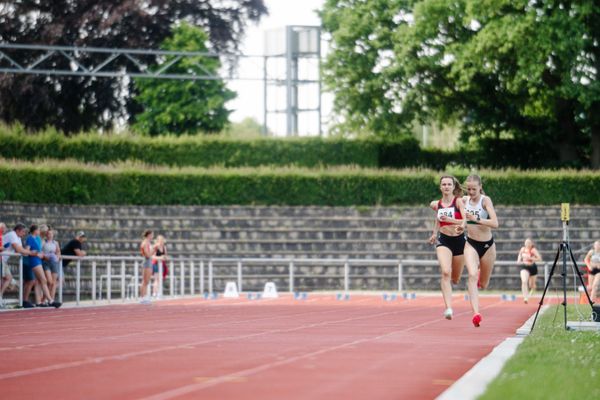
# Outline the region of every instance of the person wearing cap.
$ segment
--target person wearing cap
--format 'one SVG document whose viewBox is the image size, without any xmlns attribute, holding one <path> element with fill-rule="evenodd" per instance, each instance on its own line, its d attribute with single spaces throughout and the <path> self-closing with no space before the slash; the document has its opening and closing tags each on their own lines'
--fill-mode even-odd
<svg viewBox="0 0 600 400">
<path fill-rule="evenodd" d="M 12 231 L 7 233 L 2 236 L 2 259 L 3 271 L 2 282 L 0 286 L 0 293 L 1 295 L 12 280 L 12 276 L 8 267 L 8 261 L 11 255 L 18 253 L 25 256 L 37 256 L 36 252 L 23 247 L 22 238 L 27 234 L 27 229 L 25 225 L 21 223 L 17 223 Z"/>
<path fill-rule="evenodd" d="M 87 239 L 85 233 L 82 231 L 77 231 L 75 238 L 68 242 L 61 250 L 62 256 L 71 256 L 84 257 L 87 253 L 82 249 L 83 245 Z M 63 258 L 63 267 L 65 267 L 73 260 Z"/>
</svg>

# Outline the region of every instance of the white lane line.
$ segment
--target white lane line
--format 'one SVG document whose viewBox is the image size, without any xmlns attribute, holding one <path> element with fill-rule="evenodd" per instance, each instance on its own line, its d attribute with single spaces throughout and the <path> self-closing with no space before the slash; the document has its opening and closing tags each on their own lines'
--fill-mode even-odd
<svg viewBox="0 0 600 400">
<path fill-rule="evenodd" d="M 105 336 L 105 335 L 93 338 L 85 335 L 78 339 L 61 340 L 41 342 L 11 346 L 0 347 L 0 352 L 7 351 L 31 349 L 37 347 L 45 347 L 51 345 L 61 345 L 79 343 L 86 343 L 93 339 L 95 344 L 116 339 L 120 339 L 128 337 L 143 336 L 154 333 L 167 334 L 170 332 L 195 331 L 200 328 L 202 329 L 219 327 L 229 325 L 236 325 L 266 321 L 270 321 L 288 318 L 294 318 L 312 315 L 335 313 L 340 310 L 334 309 L 329 309 L 320 311 L 300 312 L 292 313 L 259 318 L 247 319 L 244 320 L 236 319 L 229 321 L 214 323 L 208 323 L 205 321 L 199 324 L 175 327 L 171 329 L 161 329 L 139 330 L 133 333 L 119 335 Z M 121 328 L 138 325 L 138 322 L 130 324 L 120 324 Z M 75 329 L 94 329 L 93 325 L 91 328 L 72 328 Z M 169 320 L 160 320 L 159 323 L 169 322 Z M 20 336 L 20 332 L 15 335 Z M 219 316 L 215 313 L 215 317 Z"/>
<path fill-rule="evenodd" d="M 414 309 L 409 310 L 400 310 L 375 314 L 363 315 L 356 317 L 346 318 L 338 320 L 306 324 L 292 328 L 286 329 L 276 329 L 250 334 L 211 339 L 158 348 L 132 352 L 109 356 L 96 357 L 75 361 L 51 365 L 47 366 L 0 374 L 0 380 L 3 380 L 63 369 L 72 368 L 92 364 L 96 364 L 107 361 L 118 360 L 123 360 L 128 358 L 158 353 L 166 351 L 187 349 L 191 346 L 195 346 L 225 341 L 239 340 L 271 334 L 281 333 L 285 333 L 321 326 L 352 321 L 379 317 L 387 315 L 398 314 L 408 311 L 414 311 Z"/>
<path fill-rule="evenodd" d="M 150 396 L 141 398 L 141 400 L 163 400 L 170 399 L 188 394 L 224 383 L 229 382 L 233 379 L 238 379 L 242 377 L 247 377 L 280 366 L 293 363 L 300 360 L 320 355 L 345 348 L 362 344 L 368 342 L 382 339 L 394 335 L 407 332 L 438 322 L 443 321 L 438 316 L 434 319 L 406 328 L 371 337 L 355 340 L 338 345 L 323 348 L 319 350 L 304 354 L 287 358 L 277 361 L 264 364 L 254 367 L 237 371 L 206 381 L 183 386 Z M 466 311 L 456 315 L 468 314 L 472 311 Z M 481 308 L 486 309 L 496 305 L 494 304 Z"/>
<path fill-rule="evenodd" d="M 516 331 L 518 337 L 507 338 L 476 364 L 451 386 L 439 396 L 435 400 L 468 400 L 475 399 L 484 393 L 487 387 L 499 374 L 506 363 L 514 354 L 526 336 L 530 333 L 535 313 L 520 327 Z M 548 309 L 548 306 L 543 306 L 540 315 Z"/>
</svg>

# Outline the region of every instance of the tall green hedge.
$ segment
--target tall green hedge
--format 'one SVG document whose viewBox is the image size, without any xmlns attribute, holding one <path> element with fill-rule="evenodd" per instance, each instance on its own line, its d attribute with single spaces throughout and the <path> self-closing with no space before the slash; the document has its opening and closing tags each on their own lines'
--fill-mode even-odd
<svg viewBox="0 0 600 400">
<path fill-rule="evenodd" d="M 48 132 L 40 134 L 28 134 L 6 127 L 0 127 L 0 153 L 4 158 L 25 160 L 54 159 L 64 160 L 71 159 L 84 162 L 105 163 L 134 160 L 153 165 L 207 167 L 211 166 L 238 167 L 251 167 L 267 165 L 293 165 L 303 167 L 311 167 L 345 165 L 354 165 L 373 168 L 384 166 L 404 167 L 418 164 L 419 147 L 417 141 L 411 138 L 393 141 L 383 141 L 378 139 L 351 140 L 338 138 L 326 139 L 317 137 L 291 138 L 232 139 L 208 136 L 196 137 L 162 137 L 154 138 L 125 135 L 110 135 L 84 134 L 68 137 L 56 132 Z"/>
<path fill-rule="evenodd" d="M 330 206 L 424 204 L 439 196 L 437 172 L 424 170 L 370 170 L 351 168 L 312 170 L 293 168 L 217 169 L 185 168 L 181 169 L 151 168 L 140 165 L 104 166 L 96 167 L 73 162 L 47 162 L 40 164 L 0 160 L 0 198 L 6 201 L 75 204 L 129 204 L 252 205 L 326 205 Z M 551 204 L 566 202 L 577 204 L 600 204 L 600 173 L 587 171 L 523 172 L 509 171 L 483 171 L 484 187 L 495 203 L 504 205 Z M 457 178 L 464 180 L 466 173 L 458 173 Z"/>
<path fill-rule="evenodd" d="M 504 168 L 511 167 L 527 169 L 564 167 L 556 154 L 550 154 L 548 150 L 533 143 L 503 139 L 483 139 L 472 149 L 450 150 L 422 149 L 415 138 L 391 139 L 374 138 L 364 139 L 322 138 L 318 137 L 237 139 L 215 136 L 196 136 L 182 137 L 166 136 L 153 138 L 129 135 L 102 135 L 95 133 L 81 134 L 69 137 L 51 129 L 37 134 L 28 133 L 18 126 L 8 127 L 0 124 L 0 155 L 6 159 L 37 160 L 44 159 L 73 160 L 103 164 L 127 161 L 137 161 L 152 165 L 179 167 L 187 166 L 204 167 L 221 166 L 225 167 L 290 166 L 313 168 L 332 166 L 353 165 L 365 168 L 423 168 L 443 170 L 449 165 L 485 168 Z M 568 166 L 579 168 L 586 165 L 587 155 L 581 155 L 580 162 Z"/>
</svg>

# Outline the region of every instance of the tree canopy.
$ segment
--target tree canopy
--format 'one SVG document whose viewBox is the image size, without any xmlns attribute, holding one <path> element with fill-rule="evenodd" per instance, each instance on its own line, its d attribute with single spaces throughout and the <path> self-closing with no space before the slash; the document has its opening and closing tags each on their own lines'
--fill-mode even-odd
<svg viewBox="0 0 600 400">
<path fill-rule="evenodd" d="M 222 51 L 236 50 L 249 21 L 258 21 L 267 11 L 263 0 L 167 0 L 57 0 L 49 1 L 21 0 L 17 1 L 0 1 L 0 41 L 7 43 L 154 49 L 158 47 L 171 33 L 171 27 L 178 21 L 186 21 L 191 24 L 205 29 L 209 37 L 211 50 Z M 39 129 L 49 124 L 69 133 L 98 127 L 111 128 L 115 119 L 131 117 L 139 111 L 132 99 L 134 92 L 133 84 L 125 87 L 121 79 L 111 78 L 69 77 L 5 74 L 0 77 L 0 118 L 9 123 L 19 121 L 28 128 Z M 44 62 L 51 64 L 69 64 L 63 59 L 50 59 Z M 31 62 L 35 56 L 30 59 L 17 59 L 22 62 Z M 157 60 L 144 60 L 150 64 Z"/>
<path fill-rule="evenodd" d="M 589 158 L 591 166 L 600 167 L 600 83 L 597 78 L 600 67 L 600 3 L 593 0 L 569 1 L 537 0 L 327 0 L 322 15 L 324 28 L 332 36 L 332 49 L 325 65 L 325 82 L 336 94 L 335 107 L 343 115 L 346 125 L 353 129 L 367 128 L 375 133 L 391 135 L 414 122 L 459 122 L 463 141 L 487 147 L 490 152 L 496 151 L 504 141 L 516 144 L 513 148 L 536 157 L 545 157 L 576 165 Z"/>
<path fill-rule="evenodd" d="M 225 103 L 235 97 L 235 93 L 225 87 L 225 83 L 221 80 L 188 80 L 184 81 L 159 79 L 137 78 L 134 83 L 139 93 L 135 98 L 144 110 L 135 116 L 134 130 L 149 135 L 180 134 L 212 133 L 222 131 L 227 124 L 230 111 L 225 108 Z M 174 50 L 194 52 L 207 52 L 207 35 L 202 29 L 183 23 L 175 28 L 172 36 L 166 39 L 160 47 L 164 50 Z M 170 73 L 181 74 L 193 72 L 199 76 L 208 73 L 216 75 L 220 67 L 220 60 L 214 57 L 194 56 L 183 60 L 170 69 Z M 157 69 L 170 62 L 174 56 L 168 56 L 153 68 Z"/>
</svg>

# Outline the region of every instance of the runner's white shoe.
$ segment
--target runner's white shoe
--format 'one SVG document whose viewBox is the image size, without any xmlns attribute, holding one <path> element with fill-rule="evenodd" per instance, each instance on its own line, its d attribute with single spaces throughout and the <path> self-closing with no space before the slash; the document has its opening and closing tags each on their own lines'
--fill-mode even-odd
<svg viewBox="0 0 600 400">
<path fill-rule="evenodd" d="M 453 316 L 453 310 L 451 308 L 447 308 L 444 312 L 444 318 L 451 320 Z"/>
</svg>

